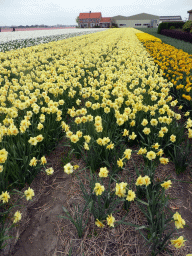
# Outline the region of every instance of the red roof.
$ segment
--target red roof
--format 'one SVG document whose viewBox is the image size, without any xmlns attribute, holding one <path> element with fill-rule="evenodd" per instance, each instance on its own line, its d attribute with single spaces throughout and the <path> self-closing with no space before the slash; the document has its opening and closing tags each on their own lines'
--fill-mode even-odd
<svg viewBox="0 0 192 256">
<path fill-rule="evenodd" d="M 79 19 L 94 19 L 101 18 L 101 12 L 96 12 L 94 13 L 80 13 L 79 15 Z"/>
<path fill-rule="evenodd" d="M 102 19 L 101 17 L 100 23 L 110 23 L 111 22 L 111 18 L 107 17 L 103 17 Z"/>
</svg>

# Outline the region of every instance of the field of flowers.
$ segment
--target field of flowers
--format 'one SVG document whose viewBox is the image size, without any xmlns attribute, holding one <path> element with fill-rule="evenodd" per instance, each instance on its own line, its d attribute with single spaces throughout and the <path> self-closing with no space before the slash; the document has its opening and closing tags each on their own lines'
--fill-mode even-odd
<svg viewBox="0 0 192 256">
<path fill-rule="evenodd" d="M 151 40 L 149 35 L 145 33 L 145 34 L 140 33 L 138 36 L 139 40 L 144 43 L 144 45 L 150 54 L 154 59 L 155 63 L 163 70 L 163 74 L 168 80 L 172 82 L 174 86 L 171 91 L 175 96 L 184 109 L 184 111 L 189 111 L 192 118 L 192 71 L 191 73 L 192 67 L 192 55 L 175 48 L 175 47 L 162 43 L 161 40 Z"/>
<path fill-rule="evenodd" d="M 0 217 L 1 222 L 0 239 L 1 247 L 5 239 L 5 229 L 3 225 L 9 211 L 8 204 L 12 193 L 19 193 L 29 201 L 35 196 L 33 189 L 29 187 L 23 194 L 19 191 L 26 183 L 30 184 L 38 172 L 43 171 L 49 175 L 54 173 L 53 168 L 46 168 L 47 161 L 45 155 L 53 149 L 60 139 L 64 136 L 69 140 L 71 150 L 78 159 L 82 158 L 85 162 L 91 176 L 87 177 L 91 191 L 87 191 L 82 183 L 82 194 L 85 201 L 85 209 L 89 209 L 95 220 L 95 225 L 102 228 L 105 224 L 111 227 L 122 224 L 134 226 L 150 246 L 152 255 L 156 255 L 166 249 L 170 242 L 176 249 L 185 245 L 184 236 L 172 237 L 173 228 L 170 223 L 174 221 L 176 230 L 185 227 L 185 221 L 178 212 L 165 213 L 168 203 L 168 197 L 165 192 L 172 184 L 171 180 L 167 179 L 160 181 L 155 178 L 156 169 L 159 164 L 165 165 L 170 161 L 174 162 L 177 174 L 185 171 L 192 138 L 192 120 L 186 116 L 191 115 L 191 72 L 192 56 L 162 44 L 161 40 L 134 29 L 128 29 L 112 29 L 96 33 L 66 39 L 0 53 L 0 150 L 0 198 L 2 211 Z M 142 227 L 120 220 L 115 220 L 115 213 L 120 204 L 129 215 L 129 207 L 135 202 L 146 218 L 148 225 Z M 131 185 L 121 178 L 121 173 L 127 162 L 131 160 L 133 151 L 143 157 L 145 164 L 140 169 L 134 168 L 138 178 Z M 85 226 L 82 226 L 81 214 L 75 221 L 65 208 L 66 217 L 75 224 L 79 237 L 82 237 Z M 186 111 L 185 115 L 187 120 L 185 126 L 179 122 L 182 115 L 175 111 L 178 104 L 183 106 Z M 78 166 L 74 166 L 69 162 L 64 165 L 64 173 L 69 174 L 74 173 L 78 174 Z M 21 214 L 18 210 L 13 217 L 13 224 L 21 220 Z M 139 150 L 134 150 L 132 146 L 138 146 Z M 176 90 L 180 92 L 171 97 Z"/>
<path fill-rule="evenodd" d="M 76 29 L 72 28 L 74 29 L 60 29 L 46 30 L 16 31 L 15 33 L 11 32 L 1 33 L 0 36 L 0 52 L 3 52 L 12 50 L 20 48 L 24 48 L 29 47 L 36 45 L 47 43 L 52 41 L 56 41 L 80 35 L 92 33 L 100 31 L 104 31 L 106 29 L 94 29 L 96 28 L 90 29 Z"/>
<path fill-rule="evenodd" d="M 36 27 L 20 28 L 16 27 L 15 30 L 16 31 L 28 31 L 43 30 L 48 30 L 63 29 L 75 29 L 75 25 L 74 27 Z M 1 28 L 1 32 L 13 32 L 13 28 Z"/>
</svg>

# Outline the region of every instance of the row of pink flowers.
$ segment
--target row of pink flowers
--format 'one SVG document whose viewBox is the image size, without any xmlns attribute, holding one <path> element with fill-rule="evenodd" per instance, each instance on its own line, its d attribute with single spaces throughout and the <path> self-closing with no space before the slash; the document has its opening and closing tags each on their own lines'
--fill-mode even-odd
<svg viewBox="0 0 192 256">
<path fill-rule="evenodd" d="M 15 28 L 15 31 L 26 31 L 41 30 L 45 30 L 60 29 L 71 29 L 76 27 L 50 27 L 46 28 L 40 27 L 41 28 L 36 27 L 38 28 Z M 13 28 L 1 28 L 1 32 L 12 32 L 13 30 Z"/>
</svg>

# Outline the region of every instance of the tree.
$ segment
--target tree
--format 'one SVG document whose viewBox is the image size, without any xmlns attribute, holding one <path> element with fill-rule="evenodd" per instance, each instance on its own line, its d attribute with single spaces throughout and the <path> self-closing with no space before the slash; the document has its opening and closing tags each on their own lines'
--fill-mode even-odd
<svg viewBox="0 0 192 256">
<path fill-rule="evenodd" d="M 76 22 L 79 26 L 79 16 L 77 16 L 76 21 Z"/>
</svg>

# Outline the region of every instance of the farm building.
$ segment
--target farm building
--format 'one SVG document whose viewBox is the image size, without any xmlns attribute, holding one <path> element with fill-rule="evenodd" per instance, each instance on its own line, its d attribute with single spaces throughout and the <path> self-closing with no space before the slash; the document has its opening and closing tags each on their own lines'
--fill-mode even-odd
<svg viewBox="0 0 192 256">
<path fill-rule="evenodd" d="M 192 21 L 192 10 L 189 10 L 188 12 L 189 14 L 189 18 L 187 19 Z"/>
<path fill-rule="evenodd" d="M 98 27 L 107 27 L 105 28 L 111 27 L 111 18 L 107 17 L 102 17 L 102 16 L 101 12 L 97 12 L 93 13 L 91 11 L 88 13 L 80 13 L 79 16 L 79 26 L 83 28 L 89 28 L 97 26 Z"/>
<path fill-rule="evenodd" d="M 131 27 L 138 28 L 153 27 L 157 27 L 159 23 L 159 16 L 149 14 L 145 13 L 141 13 L 141 14 L 134 15 L 126 17 L 127 16 L 120 16 L 122 15 L 115 16 L 110 19 L 112 19 L 112 23 L 114 23 L 118 25 L 118 27 Z"/>
</svg>

